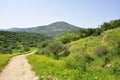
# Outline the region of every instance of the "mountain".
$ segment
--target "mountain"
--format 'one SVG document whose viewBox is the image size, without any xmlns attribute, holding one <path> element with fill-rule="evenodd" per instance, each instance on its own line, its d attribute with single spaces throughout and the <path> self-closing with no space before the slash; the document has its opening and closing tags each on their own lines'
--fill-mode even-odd
<svg viewBox="0 0 120 80">
<path fill-rule="evenodd" d="M 6 30 L 8 31 L 19 32 L 23 31 L 21 32 L 25 31 L 24 32 L 34 33 L 45 34 L 49 36 L 55 36 L 66 32 L 77 31 L 81 29 L 83 29 L 76 26 L 70 24 L 62 21 L 58 21 L 60 22 L 56 22 L 48 25 L 43 26 L 39 26 L 30 28 L 13 28 Z"/>
</svg>

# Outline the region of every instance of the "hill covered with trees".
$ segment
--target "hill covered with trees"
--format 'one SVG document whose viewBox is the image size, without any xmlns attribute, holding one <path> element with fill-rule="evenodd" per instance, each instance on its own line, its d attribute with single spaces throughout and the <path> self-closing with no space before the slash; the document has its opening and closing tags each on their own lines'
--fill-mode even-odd
<svg viewBox="0 0 120 80">
<path fill-rule="evenodd" d="M 56 22 L 48 25 L 35 27 L 31 28 L 16 28 L 8 29 L 8 31 L 20 32 L 23 31 L 21 32 L 25 31 L 24 32 L 34 33 L 45 34 L 49 36 L 55 36 L 59 35 L 63 33 L 74 31 L 77 31 L 81 29 L 81 28 L 75 26 L 65 22 L 61 21 L 57 22 Z"/>
<path fill-rule="evenodd" d="M 40 45 L 39 44 L 43 42 L 41 41 L 46 41 L 44 40 L 48 38 L 43 35 L 30 33 L 22 32 L 14 32 L 0 31 L 0 53 L 11 53 L 16 50 L 23 51 L 29 51 L 29 48 L 32 47 L 39 47 Z"/>
</svg>

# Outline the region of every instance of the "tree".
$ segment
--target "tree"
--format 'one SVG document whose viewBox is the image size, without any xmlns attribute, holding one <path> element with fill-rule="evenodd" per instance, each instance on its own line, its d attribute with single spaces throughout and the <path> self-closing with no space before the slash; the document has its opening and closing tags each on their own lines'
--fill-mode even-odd
<svg viewBox="0 0 120 80">
<path fill-rule="evenodd" d="M 65 33 L 57 37 L 56 36 L 56 40 L 60 41 L 65 44 L 78 39 L 80 38 L 80 35 L 77 33 L 72 32 L 69 32 Z"/>
</svg>

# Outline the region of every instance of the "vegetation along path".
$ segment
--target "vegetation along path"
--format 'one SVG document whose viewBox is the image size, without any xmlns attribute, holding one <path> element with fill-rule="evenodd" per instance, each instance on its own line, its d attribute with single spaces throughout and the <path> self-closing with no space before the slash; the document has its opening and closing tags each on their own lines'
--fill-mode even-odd
<svg viewBox="0 0 120 80">
<path fill-rule="evenodd" d="M 25 54 L 13 57 L 10 61 L 9 63 L 5 68 L 0 74 L 0 80 L 38 80 L 38 76 L 37 78 L 34 73 L 31 69 L 30 63 L 29 65 L 27 58 L 26 60 L 26 56 L 30 55 L 36 52 L 37 51 L 34 51 L 28 54 Z"/>
</svg>

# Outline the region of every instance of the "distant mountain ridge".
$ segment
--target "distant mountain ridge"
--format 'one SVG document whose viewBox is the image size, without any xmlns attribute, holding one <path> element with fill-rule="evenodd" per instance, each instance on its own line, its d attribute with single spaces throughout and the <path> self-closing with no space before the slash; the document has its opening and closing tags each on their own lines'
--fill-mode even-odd
<svg viewBox="0 0 120 80">
<path fill-rule="evenodd" d="M 66 22 L 60 21 L 58 22 L 57 22 L 47 25 L 43 26 L 39 26 L 30 28 L 15 28 L 7 29 L 7 31 L 20 32 L 25 32 L 34 33 L 45 34 L 49 36 L 55 36 L 66 32 L 77 31 L 81 29 L 83 29 L 76 26 L 72 25 Z"/>
</svg>

